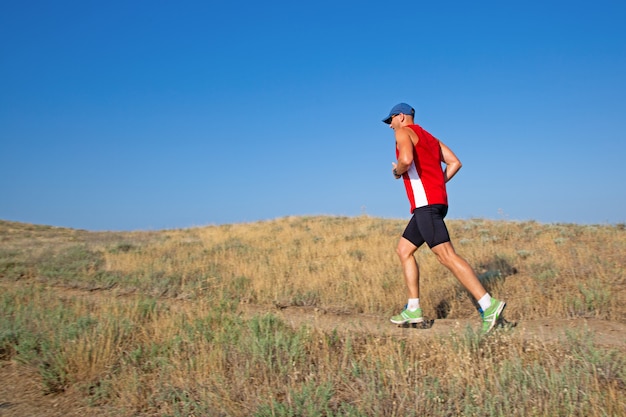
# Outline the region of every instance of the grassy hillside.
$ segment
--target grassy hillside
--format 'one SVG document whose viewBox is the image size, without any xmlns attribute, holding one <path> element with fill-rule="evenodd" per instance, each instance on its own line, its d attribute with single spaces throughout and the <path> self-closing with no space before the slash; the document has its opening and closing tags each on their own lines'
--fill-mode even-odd
<svg viewBox="0 0 626 417">
<path fill-rule="evenodd" d="M 394 249 L 406 221 L 371 218 L 293 217 L 264 222 L 149 232 L 92 232 L 0 221 L 0 360 L 19 362 L 38 370 L 45 393 L 79 393 L 84 404 L 111 411 L 111 415 L 232 415 L 236 416 L 343 415 L 364 416 L 387 415 L 621 415 L 626 408 L 626 362 L 624 350 L 595 345 L 584 328 L 553 345 L 519 338 L 514 330 L 502 329 L 483 339 L 471 329 L 418 344 L 391 337 L 329 333 L 307 326 L 293 329 L 270 313 L 247 320 L 237 314 L 237 304 L 312 306 L 355 314 L 377 315 L 385 319 L 399 311 L 407 297 Z M 448 222 L 456 249 L 476 270 L 490 292 L 508 302 L 506 318 L 517 321 L 545 318 L 596 318 L 626 324 L 626 232 L 623 226 L 552 225 L 474 219 Z M 417 254 L 422 276 L 422 303 L 427 319 L 478 317 L 470 299 L 426 247 Z"/>
</svg>

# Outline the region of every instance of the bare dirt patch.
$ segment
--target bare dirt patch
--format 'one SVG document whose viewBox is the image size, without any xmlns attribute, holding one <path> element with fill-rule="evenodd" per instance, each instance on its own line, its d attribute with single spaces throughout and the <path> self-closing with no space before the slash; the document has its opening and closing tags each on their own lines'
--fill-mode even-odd
<svg viewBox="0 0 626 417">
<path fill-rule="evenodd" d="M 385 336 L 392 336 L 417 339 L 440 336 L 446 336 L 452 333 L 464 332 L 468 326 L 478 331 L 480 324 L 479 318 L 473 319 L 436 319 L 423 326 L 409 327 L 401 327 L 390 323 L 388 318 L 376 315 L 342 313 L 319 308 L 307 307 L 280 307 L 243 304 L 240 307 L 241 314 L 248 318 L 258 314 L 273 314 L 295 327 L 306 325 L 328 332 L 336 331 Z M 565 338 L 568 331 L 588 331 L 596 345 L 626 349 L 626 324 L 589 318 L 579 318 L 577 319 L 549 319 L 522 321 L 510 324 L 516 332 L 520 333 L 526 338 L 539 340 L 543 342 L 555 342 Z"/>
<path fill-rule="evenodd" d="M 110 416 L 115 415 L 103 409 L 86 406 L 79 392 L 71 390 L 62 393 L 46 395 L 37 370 L 13 361 L 2 361 L 0 365 L 0 417 L 82 417 L 95 415 L 100 416 Z"/>
</svg>

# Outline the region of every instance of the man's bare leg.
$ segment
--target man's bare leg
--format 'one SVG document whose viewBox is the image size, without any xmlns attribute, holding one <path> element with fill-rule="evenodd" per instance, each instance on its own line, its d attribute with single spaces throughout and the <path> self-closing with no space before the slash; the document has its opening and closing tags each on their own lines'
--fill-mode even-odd
<svg viewBox="0 0 626 417">
<path fill-rule="evenodd" d="M 451 243 L 450 242 L 446 242 L 431 248 L 440 262 L 442 264 L 448 268 L 458 280 L 470 293 L 478 302 L 487 292 L 477 277 L 470 265 L 461 257 L 456 253 Z"/>
<path fill-rule="evenodd" d="M 419 268 L 413 254 L 418 248 L 403 236 L 399 242 L 396 251 L 400 259 L 409 297 L 406 308 L 398 315 L 391 317 L 391 322 L 397 324 L 415 324 L 423 322 L 422 310 L 419 306 Z"/>
<path fill-rule="evenodd" d="M 419 298 L 419 268 L 415 259 L 414 254 L 418 248 L 415 245 L 405 238 L 401 237 L 396 250 L 401 262 L 404 277 L 408 293 L 408 298 Z"/>
</svg>

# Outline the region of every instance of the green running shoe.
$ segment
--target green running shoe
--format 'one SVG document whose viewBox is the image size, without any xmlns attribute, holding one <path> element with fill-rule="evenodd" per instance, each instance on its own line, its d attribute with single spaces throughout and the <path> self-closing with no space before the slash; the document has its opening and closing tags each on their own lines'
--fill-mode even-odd
<svg viewBox="0 0 626 417">
<path fill-rule="evenodd" d="M 483 312 L 481 310 L 481 315 L 483 319 L 482 329 L 482 333 L 485 334 L 489 333 L 493 328 L 501 317 L 503 311 L 506 306 L 505 302 L 492 298 L 490 307 Z"/>
<path fill-rule="evenodd" d="M 394 316 L 390 319 L 392 323 L 396 324 L 415 323 L 419 323 L 423 322 L 422 310 L 423 309 L 419 308 L 414 311 L 409 311 L 407 308 L 398 315 Z"/>
</svg>

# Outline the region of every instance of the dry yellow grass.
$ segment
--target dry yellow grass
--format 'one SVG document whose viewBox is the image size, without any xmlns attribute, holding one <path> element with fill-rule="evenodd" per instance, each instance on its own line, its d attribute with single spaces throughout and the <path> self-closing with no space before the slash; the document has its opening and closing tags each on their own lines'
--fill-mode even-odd
<svg viewBox="0 0 626 417">
<path fill-rule="evenodd" d="M 585 328 L 569 334 L 558 343 L 545 342 L 514 331 L 502 331 L 484 339 L 469 329 L 415 343 L 409 338 L 333 332 L 307 325 L 293 329 L 270 313 L 247 319 L 237 314 L 237 304 L 312 306 L 357 315 L 363 313 L 384 318 L 400 309 L 406 298 L 402 275 L 394 250 L 405 221 L 358 217 L 292 217 L 263 222 L 144 233 L 97 233 L 0 222 L 0 359 L 23 362 L 39 371 L 43 391 L 61 396 L 73 392 L 100 414 L 136 416 L 217 415 L 343 415 L 364 416 L 387 415 L 550 415 L 621 416 L 626 406 L 626 361 L 624 349 L 596 346 Z M 447 222 L 458 252 L 470 262 L 492 293 L 510 303 L 505 314 L 511 320 L 531 320 L 539 318 L 594 318 L 626 324 L 626 291 L 625 266 L 626 232 L 622 226 L 544 225 L 533 222 L 472 220 Z M 417 253 L 422 275 L 422 302 L 427 318 L 479 318 L 467 296 L 426 247 Z"/>
<path fill-rule="evenodd" d="M 219 290 L 220 283 L 240 279 L 240 301 L 267 304 L 274 303 L 316 305 L 369 313 L 389 313 L 398 309 L 405 300 L 405 290 L 395 252 L 397 240 L 405 222 L 364 217 L 357 218 L 313 217 L 307 218 L 297 217 L 257 223 L 197 228 L 164 232 L 157 241 L 126 252 L 104 251 L 107 270 L 141 281 L 156 274 L 173 280 L 174 288 L 163 288 L 162 292 L 183 291 L 175 296 L 193 297 L 204 289 Z M 624 230 L 611 226 L 547 225 L 530 222 L 470 220 L 448 222 L 456 249 L 484 277 L 494 293 L 508 301 L 507 315 L 513 319 L 552 316 L 567 317 L 592 315 L 597 317 L 622 321 L 626 319 L 624 292 Z M 449 272 L 439 264 L 425 246 L 417 253 L 422 279 L 422 296 L 427 315 L 434 318 L 442 313 L 435 310 L 445 304 L 447 317 L 465 317 L 473 312 L 470 302 Z"/>
</svg>

